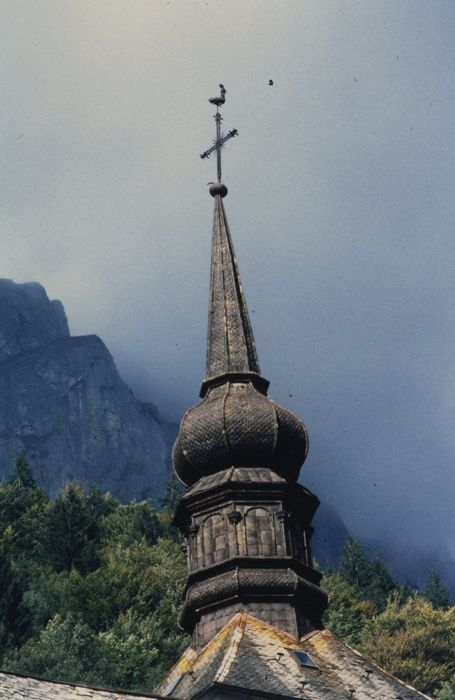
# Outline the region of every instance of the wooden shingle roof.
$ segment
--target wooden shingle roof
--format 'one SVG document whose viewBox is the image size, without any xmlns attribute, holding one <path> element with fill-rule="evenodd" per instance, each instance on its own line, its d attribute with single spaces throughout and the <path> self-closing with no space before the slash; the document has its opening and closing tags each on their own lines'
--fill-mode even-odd
<svg viewBox="0 0 455 700">
<path fill-rule="evenodd" d="M 327 630 L 316 630 L 297 640 L 276 628 L 241 611 L 235 615 L 198 655 L 194 649 L 188 649 L 155 690 L 163 696 L 185 699 L 200 697 L 211 691 L 222 691 L 229 696 L 229 688 L 234 695 L 242 689 L 251 697 L 306 698 L 313 700 L 375 699 L 380 700 L 422 700 L 428 697 L 382 670 Z M 302 665 L 295 651 L 304 653 L 302 658 L 309 663 Z"/>
</svg>

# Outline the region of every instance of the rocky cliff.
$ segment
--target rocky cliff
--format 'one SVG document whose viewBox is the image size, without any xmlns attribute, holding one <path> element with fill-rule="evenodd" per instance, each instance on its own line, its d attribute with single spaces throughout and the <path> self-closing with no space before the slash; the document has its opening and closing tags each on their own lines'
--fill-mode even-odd
<svg viewBox="0 0 455 700">
<path fill-rule="evenodd" d="M 9 280 L 0 280 L 0 477 L 10 474 L 18 453 L 24 452 L 38 482 L 51 494 L 69 479 L 76 479 L 85 485 L 96 484 L 124 500 L 161 495 L 169 473 L 170 447 L 174 434 L 174 426 L 160 422 L 154 406 L 137 400 L 118 374 L 112 358 L 103 342 L 96 336 L 71 337 L 63 306 L 59 301 L 50 301 L 43 287 L 37 283 L 17 284 Z"/>
</svg>

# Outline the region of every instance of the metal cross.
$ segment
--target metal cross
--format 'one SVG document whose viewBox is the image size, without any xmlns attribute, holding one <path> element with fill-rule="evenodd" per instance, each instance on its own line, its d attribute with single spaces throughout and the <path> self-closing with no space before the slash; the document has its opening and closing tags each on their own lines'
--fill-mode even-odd
<svg viewBox="0 0 455 700">
<path fill-rule="evenodd" d="M 217 152 L 217 177 L 219 184 L 221 181 L 221 151 L 227 141 L 237 135 L 238 133 L 237 129 L 232 129 L 225 135 L 221 133 L 221 124 L 222 118 L 219 109 L 224 103 L 226 91 L 223 85 L 220 83 L 220 97 L 210 98 L 209 102 L 216 105 L 217 111 L 215 115 L 213 115 L 216 123 L 216 138 L 213 143 L 213 146 L 200 155 L 201 159 L 209 158 L 211 154 L 215 151 Z"/>
</svg>

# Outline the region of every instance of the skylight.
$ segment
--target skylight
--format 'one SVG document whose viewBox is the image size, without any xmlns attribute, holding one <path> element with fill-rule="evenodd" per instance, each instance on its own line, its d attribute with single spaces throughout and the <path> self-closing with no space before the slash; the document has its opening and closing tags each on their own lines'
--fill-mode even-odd
<svg viewBox="0 0 455 700">
<path fill-rule="evenodd" d="M 312 668 L 318 668 L 316 664 L 308 652 L 291 649 L 288 649 L 289 653 L 294 656 L 300 665 L 305 667 Z"/>
</svg>

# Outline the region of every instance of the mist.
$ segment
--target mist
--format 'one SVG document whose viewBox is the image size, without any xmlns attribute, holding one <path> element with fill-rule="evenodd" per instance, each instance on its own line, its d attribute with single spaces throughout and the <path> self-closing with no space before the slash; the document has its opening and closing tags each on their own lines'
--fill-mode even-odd
<svg viewBox="0 0 455 700">
<path fill-rule="evenodd" d="M 1 114 L 0 129 L 2 159 L 0 277 L 43 283 L 50 297 L 63 301 L 73 335 L 96 333 L 107 343 L 120 372 L 139 398 L 155 403 L 163 419 L 177 421 L 197 397 L 204 370 L 213 199 L 205 184 L 215 177 L 215 161 L 198 158 L 214 139 L 213 111 L 207 100 L 223 82 L 227 89 L 223 128 L 240 131 L 223 152 L 224 181 L 230 190 L 225 205 L 251 315 L 263 375 L 271 381 L 270 395 L 304 419 L 310 434 L 310 452 L 300 480 L 337 510 L 354 537 L 449 560 L 455 561 L 453 504 L 455 491 L 455 332 L 454 241 L 455 5 L 452 1 L 320 0 L 128 0 L 71 0 L 3 0 L 0 5 Z"/>
</svg>

